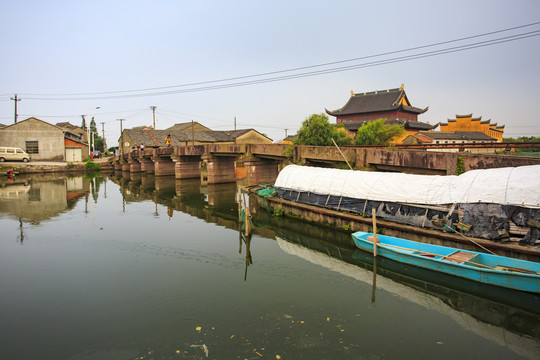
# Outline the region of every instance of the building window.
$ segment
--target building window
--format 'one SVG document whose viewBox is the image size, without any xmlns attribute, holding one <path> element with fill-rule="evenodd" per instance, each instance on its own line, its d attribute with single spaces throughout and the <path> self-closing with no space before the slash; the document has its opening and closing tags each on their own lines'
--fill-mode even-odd
<svg viewBox="0 0 540 360">
<path fill-rule="evenodd" d="M 39 141 L 26 141 L 26 152 L 29 154 L 37 154 L 39 153 L 38 142 Z"/>
</svg>

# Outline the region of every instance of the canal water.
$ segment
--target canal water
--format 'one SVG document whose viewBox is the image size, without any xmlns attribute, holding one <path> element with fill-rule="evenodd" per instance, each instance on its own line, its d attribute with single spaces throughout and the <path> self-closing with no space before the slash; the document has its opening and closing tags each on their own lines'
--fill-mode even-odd
<svg viewBox="0 0 540 360">
<path fill-rule="evenodd" d="M 32 178 L 17 177 L 12 183 L 1 178 L 0 197 L 0 359 L 119 359 L 536 359 L 540 358 L 540 299 L 535 296 L 467 284 L 389 262 L 354 249 L 348 233 L 267 212 L 251 197 L 254 233 L 246 238 L 238 229 L 237 184 L 202 186 L 198 180 L 181 181 L 171 178 L 112 173 L 77 176 L 46 175 Z"/>
</svg>

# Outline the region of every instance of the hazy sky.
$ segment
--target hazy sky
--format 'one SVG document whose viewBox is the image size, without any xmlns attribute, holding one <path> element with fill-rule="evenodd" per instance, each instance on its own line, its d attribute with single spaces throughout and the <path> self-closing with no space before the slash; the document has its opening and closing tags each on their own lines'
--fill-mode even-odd
<svg viewBox="0 0 540 360">
<path fill-rule="evenodd" d="M 157 106 L 156 127 L 161 130 L 177 123 L 194 120 L 216 130 L 232 130 L 236 115 L 238 128 L 254 128 L 276 140 L 296 132 L 305 118 L 312 114 L 340 108 L 350 98 L 350 91 L 361 92 L 400 87 L 402 83 L 413 106 L 430 109 L 418 120 L 433 123 L 443 122 L 457 114 L 472 114 L 506 126 L 505 136 L 540 135 L 540 122 L 536 112 L 540 101 L 540 36 L 535 36 L 483 47 L 417 59 L 279 81 L 275 78 L 368 63 L 499 39 L 522 34 L 539 35 L 540 24 L 475 38 L 376 57 L 369 56 L 423 46 L 540 22 L 540 0 L 474 1 L 253 1 L 75 1 L 4 1 L 0 13 L 1 52 L 0 61 L 0 123 L 13 124 L 14 102 L 9 99 L 16 93 L 23 100 L 18 103 L 19 120 L 33 116 L 52 123 L 67 121 L 80 126 L 82 114 L 94 115 L 101 135 L 101 122 L 105 122 L 105 134 L 109 145 L 116 144 L 120 131 L 119 118 L 125 118 L 124 128 L 153 124 L 151 106 Z M 358 60 L 255 77 L 247 76 L 349 60 Z M 264 79 L 274 81 L 230 87 L 234 83 L 259 81 Z M 246 78 L 194 85 L 193 84 L 240 77 Z"/>
</svg>

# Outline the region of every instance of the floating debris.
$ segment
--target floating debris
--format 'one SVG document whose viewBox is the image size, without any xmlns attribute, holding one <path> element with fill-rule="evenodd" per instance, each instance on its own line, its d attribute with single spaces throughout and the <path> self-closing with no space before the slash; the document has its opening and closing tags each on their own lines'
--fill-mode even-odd
<svg viewBox="0 0 540 360">
<path fill-rule="evenodd" d="M 205 344 L 199 345 L 194 345 L 196 344 L 192 345 L 189 347 L 197 348 L 201 348 L 205 354 L 207 358 L 209 354 L 209 352 L 208 348 Z"/>
</svg>

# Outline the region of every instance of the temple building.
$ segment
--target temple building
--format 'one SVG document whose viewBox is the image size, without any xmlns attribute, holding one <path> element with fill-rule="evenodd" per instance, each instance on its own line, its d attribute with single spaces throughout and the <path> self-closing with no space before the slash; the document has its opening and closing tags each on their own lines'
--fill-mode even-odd
<svg viewBox="0 0 540 360">
<path fill-rule="evenodd" d="M 498 126 L 497 123 L 491 124 L 489 120 L 482 121 L 482 117 L 473 118 L 473 114 L 463 115 L 456 115 L 456 119 L 448 119 L 446 123 L 440 123 L 440 131 L 444 132 L 467 131 L 476 131 L 481 132 L 497 140 L 497 142 L 502 142 L 503 138 L 504 129 L 504 125 Z"/>
<path fill-rule="evenodd" d="M 444 148 L 428 148 L 427 151 L 454 152 L 459 152 L 466 151 L 470 153 L 496 153 L 496 148 L 485 148 L 467 147 L 468 144 L 483 143 L 492 143 L 497 142 L 495 138 L 491 137 L 480 131 L 456 131 L 450 132 L 446 131 L 422 131 L 416 134 L 408 136 L 407 138 L 403 140 L 403 144 L 416 145 L 421 145 L 425 144 L 432 145 L 441 144 L 456 145 L 456 146 Z"/>
<path fill-rule="evenodd" d="M 380 119 L 386 119 L 386 124 L 391 125 L 397 124 L 403 125 L 406 131 L 401 137 L 393 139 L 392 143 L 401 143 L 407 136 L 416 134 L 420 131 L 428 131 L 433 129 L 439 125 L 433 125 L 418 121 L 418 115 L 425 113 L 429 107 L 423 109 L 412 106 L 404 90 L 404 84 L 399 88 L 361 93 L 355 93 L 351 90 L 351 96 L 347 103 L 341 108 L 336 110 L 331 111 L 325 109 L 327 114 L 336 117 L 336 125 L 342 124 L 350 132 L 356 133 L 363 124 Z"/>
</svg>

